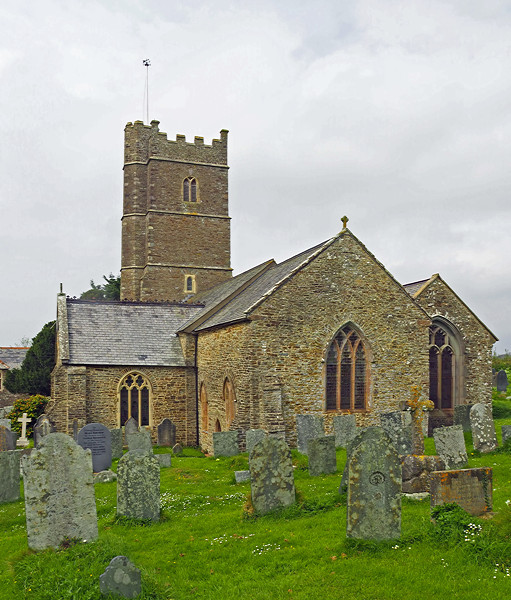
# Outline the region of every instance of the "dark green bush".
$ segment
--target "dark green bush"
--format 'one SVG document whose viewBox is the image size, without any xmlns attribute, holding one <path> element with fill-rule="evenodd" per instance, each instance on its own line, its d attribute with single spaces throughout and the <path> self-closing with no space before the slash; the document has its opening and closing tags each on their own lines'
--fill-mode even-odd
<svg viewBox="0 0 511 600">
<path fill-rule="evenodd" d="M 45 408 L 50 398 L 42 395 L 35 395 L 25 399 L 19 399 L 14 402 L 13 408 L 6 418 L 11 418 L 11 430 L 21 433 L 22 424 L 18 422 L 18 418 L 22 417 L 23 413 L 27 413 L 27 417 L 32 418 L 32 422 L 27 425 L 27 429 L 26 431 L 27 437 L 32 434 L 34 425 L 37 418 L 44 413 Z"/>
</svg>

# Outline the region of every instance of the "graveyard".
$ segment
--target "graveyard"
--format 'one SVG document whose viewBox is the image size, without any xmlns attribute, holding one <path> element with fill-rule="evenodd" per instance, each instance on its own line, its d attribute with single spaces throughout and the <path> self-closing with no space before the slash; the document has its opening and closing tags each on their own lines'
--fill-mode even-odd
<svg viewBox="0 0 511 600">
<path fill-rule="evenodd" d="M 0 598 L 46 599 L 63 598 L 86 600 L 110 597 L 101 594 L 99 579 L 114 557 L 125 556 L 141 571 L 142 591 L 136 597 L 146 599 L 218 599 L 238 595 L 248 599 L 289 598 L 407 599 L 444 597 L 461 598 L 508 598 L 511 590 L 511 449 L 508 443 L 502 448 L 501 427 L 511 425 L 511 400 L 494 391 L 494 415 L 499 448 L 484 454 L 474 448 L 471 432 L 464 432 L 469 469 L 491 468 L 493 481 L 492 511 L 479 518 L 451 508 L 438 513 L 433 523 L 429 498 L 401 498 L 401 529 L 382 541 L 347 537 L 347 512 L 353 509 L 346 494 L 338 491 L 347 456 L 344 447 L 335 449 L 337 471 L 329 463 L 326 474 L 310 469 L 318 448 L 309 441 L 309 456 L 294 449 L 289 451 L 282 441 L 275 441 L 273 471 L 289 458 L 288 470 L 294 475 L 295 498 L 276 510 L 262 510 L 248 480 L 236 483 L 235 472 L 249 470 L 248 453 L 231 456 L 207 456 L 195 448 L 176 449 L 154 446 L 154 456 L 166 456 L 169 460 L 155 459 L 144 450 L 141 434 L 135 432 L 130 461 L 141 463 L 139 474 L 150 489 L 154 471 L 160 469 L 160 514 L 154 514 L 149 496 L 139 499 L 144 512 L 119 515 L 119 505 L 130 500 L 117 495 L 118 480 L 93 484 L 97 516 L 97 534 L 89 527 L 91 539 L 66 538 L 50 549 L 29 549 L 26 531 L 32 518 L 26 514 L 23 485 L 19 501 L 0 503 Z M 250 468 L 253 475 L 264 468 L 264 443 L 258 443 Z M 121 478 L 129 465 L 126 447 L 123 458 L 113 458 L 112 469 Z M 434 437 L 425 437 L 425 455 L 436 454 Z M 60 480 L 76 476 L 63 470 Z M 82 477 L 84 469 L 78 465 L 76 477 Z M 81 504 L 74 513 L 85 511 Z"/>
</svg>

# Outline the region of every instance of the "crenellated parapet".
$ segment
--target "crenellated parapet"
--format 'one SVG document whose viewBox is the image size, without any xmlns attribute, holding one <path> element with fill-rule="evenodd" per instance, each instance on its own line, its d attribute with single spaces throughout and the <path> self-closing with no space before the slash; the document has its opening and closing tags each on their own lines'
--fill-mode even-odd
<svg viewBox="0 0 511 600">
<path fill-rule="evenodd" d="M 153 120 L 150 125 L 145 125 L 142 121 L 128 122 L 125 128 L 125 165 L 139 162 L 146 163 L 151 159 L 157 159 L 204 164 L 223 165 L 227 166 L 227 145 L 228 131 L 224 129 L 220 131 L 220 139 L 213 139 L 211 145 L 205 144 L 203 137 L 195 136 L 194 142 L 187 142 L 185 136 L 178 134 L 175 140 L 169 140 L 166 133 L 159 131 L 159 121 Z"/>
</svg>

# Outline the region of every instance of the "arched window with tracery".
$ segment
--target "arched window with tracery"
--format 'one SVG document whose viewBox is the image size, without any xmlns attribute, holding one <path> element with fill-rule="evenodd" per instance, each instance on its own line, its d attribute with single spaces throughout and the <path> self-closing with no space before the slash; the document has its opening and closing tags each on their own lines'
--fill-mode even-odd
<svg viewBox="0 0 511 600">
<path fill-rule="evenodd" d="M 355 411 L 367 409 L 369 389 L 369 373 L 367 351 L 360 334 L 352 326 L 347 325 L 341 329 L 332 342 L 327 354 L 326 367 L 326 410 L 348 410 Z"/>
<path fill-rule="evenodd" d="M 199 397 L 200 401 L 201 413 L 201 424 L 203 432 L 207 432 L 209 429 L 208 399 L 207 396 L 206 388 L 204 383 L 202 383 L 200 389 Z"/>
<path fill-rule="evenodd" d="M 190 176 L 184 179 L 183 184 L 183 198 L 184 202 L 197 202 L 198 198 L 198 183 L 195 177 Z"/>
<path fill-rule="evenodd" d="M 429 396 L 437 409 L 453 409 L 454 405 L 459 403 L 461 370 L 460 368 L 461 358 L 457 337 L 445 323 L 433 322 L 429 330 Z"/>
<path fill-rule="evenodd" d="M 223 398 L 225 407 L 226 417 L 226 424 L 229 428 L 235 417 L 237 405 L 236 402 L 234 387 L 230 379 L 226 378 L 224 382 L 223 391 Z"/>
<path fill-rule="evenodd" d="M 133 418 L 137 421 L 139 426 L 151 425 L 151 411 L 150 407 L 151 395 L 150 386 L 146 377 L 140 373 L 136 372 L 128 373 L 121 381 L 119 387 L 120 409 L 120 426 L 123 426 L 129 418 Z"/>
</svg>

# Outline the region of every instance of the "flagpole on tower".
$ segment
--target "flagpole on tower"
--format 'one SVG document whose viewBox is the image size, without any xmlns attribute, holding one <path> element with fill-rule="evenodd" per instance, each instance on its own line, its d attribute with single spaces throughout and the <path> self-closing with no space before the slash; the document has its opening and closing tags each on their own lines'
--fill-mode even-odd
<svg viewBox="0 0 511 600">
<path fill-rule="evenodd" d="M 146 114 L 146 123 L 149 124 L 149 79 L 148 77 L 149 73 L 150 59 L 143 59 L 143 64 L 146 68 L 146 76 L 145 91 L 144 95 L 145 97 L 145 106 L 144 106 Z"/>
</svg>

